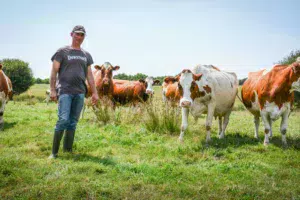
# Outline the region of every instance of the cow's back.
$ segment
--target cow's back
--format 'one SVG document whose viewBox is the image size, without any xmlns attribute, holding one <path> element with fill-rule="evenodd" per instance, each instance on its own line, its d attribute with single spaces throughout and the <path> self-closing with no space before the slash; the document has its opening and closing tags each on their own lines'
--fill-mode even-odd
<svg viewBox="0 0 300 200">
<path fill-rule="evenodd" d="M 141 83 L 138 81 L 118 80 L 113 80 L 113 88 L 114 86 L 113 93 L 113 97 L 115 101 L 121 104 L 124 104 L 132 102 L 135 103 L 138 101 L 146 101 L 147 99 L 147 95 L 145 94 L 146 90 L 145 86 Z"/>
</svg>

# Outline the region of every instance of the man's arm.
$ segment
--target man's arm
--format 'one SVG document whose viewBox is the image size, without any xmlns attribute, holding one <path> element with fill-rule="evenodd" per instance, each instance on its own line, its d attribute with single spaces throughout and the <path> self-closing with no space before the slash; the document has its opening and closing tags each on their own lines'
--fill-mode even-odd
<svg viewBox="0 0 300 200">
<path fill-rule="evenodd" d="M 99 98 L 95 85 L 95 83 L 91 68 L 91 66 L 88 66 L 87 80 L 90 87 L 92 91 L 92 102 L 95 106 L 96 105 L 99 99 Z"/>
<path fill-rule="evenodd" d="M 50 97 L 52 101 L 57 101 L 56 84 L 57 73 L 58 73 L 60 67 L 60 63 L 58 61 L 54 60 L 53 59 L 52 71 L 51 69 L 50 84 Z"/>
</svg>

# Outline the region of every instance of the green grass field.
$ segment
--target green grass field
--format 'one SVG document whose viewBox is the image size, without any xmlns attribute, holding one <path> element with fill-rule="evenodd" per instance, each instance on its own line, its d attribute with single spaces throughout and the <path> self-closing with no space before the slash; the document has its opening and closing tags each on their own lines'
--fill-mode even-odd
<svg viewBox="0 0 300 200">
<path fill-rule="evenodd" d="M 80 119 L 75 137 L 74 154 L 64 153 L 60 150 L 58 159 L 52 160 L 47 159 L 51 152 L 54 125 L 57 119 L 57 106 L 54 102 L 47 105 L 41 101 L 45 96 L 44 94 L 49 85 L 35 85 L 30 90 L 31 98 L 16 97 L 18 101 L 8 103 L 4 115 L 5 124 L 4 129 L 0 134 L 0 199 L 264 199 L 268 200 L 279 199 L 300 199 L 300 111 L 291 113 L 287 135 L 288 147 L 284 149 L 281 144 L 281 136 L 279 130 L 280 121 L 276 121 L 273 126 L 274 135 L 268 147 L 263 146 L 263 127 L 261 122 L 260 129 L 260 136 L 258 140 L 254 139 L 254 130 L 253 117 L 243 107 L 239 100 L 236 101 L 235 110 L 231 115 L 224 141 L 217 138 L 217 121 L 213 121 L 212 141 L 209 146 L 205 146 L 205 117 L 200 118 L 197 123 L 190 116 L 188 130 L 184 138 L 184 144 L 180 144 L 177 140 L 180 132 L 150 131 L 147 127 L 147 113 L 145 109 L 118 108 L 115 113 L 109 113 L 111 120 L 105 125 L 97 120 L 91 109 L 87 110 L 84 119 Z M 160 87 L 156 87 L 156 92 L 153 104 L 158 107 L 162 106 Z M 177 124 L 179 129 L 181 123 L 179 117 Z"/>
</svg>

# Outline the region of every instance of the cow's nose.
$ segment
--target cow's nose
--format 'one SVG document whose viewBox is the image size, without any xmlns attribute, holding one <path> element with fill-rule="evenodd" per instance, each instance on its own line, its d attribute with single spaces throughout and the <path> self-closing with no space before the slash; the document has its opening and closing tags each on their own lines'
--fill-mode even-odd
<svg viewBox="0 0 300 200">
<path fill-rule="evenodd" d="M 191 102 L 189 101 L 184 101 L 182 102 L 181 103 L 181 107 L 190 107 L 191 106 Z"/>
<path fill-rule="evenodd" d="M 146 90 L 146 93 L 149 94 L 149 95 L 154 93 L 154 92 L 150 90 Z"/>
</svg>

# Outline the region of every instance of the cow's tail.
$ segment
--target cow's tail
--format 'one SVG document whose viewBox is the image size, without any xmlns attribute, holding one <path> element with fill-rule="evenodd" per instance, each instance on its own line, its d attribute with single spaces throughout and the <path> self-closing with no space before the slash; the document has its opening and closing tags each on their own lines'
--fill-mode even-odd
<svg viewBox="0 0 300 200">
<path fill-rule="evenodd" d="M 244 105 L 244 103 L 242 99 L 243 98 L 239 96 L 239 92 L 237 91 L 236 95 L 243 105 Z M 241 89 L 241 95 L 242 93 L 242 87 Z"/>
<path fill-rule="evenodd" d="M 236 95 L 238 98 L 243 104 L 244 106 L 244 104 L 241 98 L 238 94 L 238 91 Z"/>
</svg>

